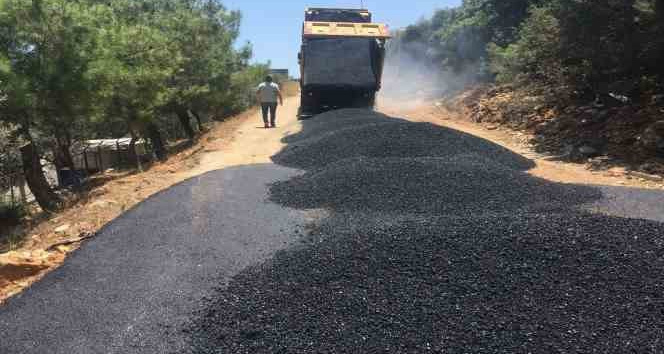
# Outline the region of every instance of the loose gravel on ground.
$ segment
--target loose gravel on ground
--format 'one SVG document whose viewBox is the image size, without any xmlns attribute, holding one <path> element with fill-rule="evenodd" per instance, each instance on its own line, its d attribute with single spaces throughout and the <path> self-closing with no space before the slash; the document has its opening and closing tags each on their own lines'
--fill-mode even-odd
<svg viewBox="0 0 664 354">
<path fill-rule="evenodd" d="M 291 144 L 273 159 L 278 162 L 305 169 L 305 174 L 271 186 L 271 200 L 296 208 L 326 208 L 331 212 L 299 246 L 280 251 L 272 260 L 246 269 L 218 290 L 192 327 L 192 345 L 196 353 L 519 353 L 664 353 L 664 223 L 594 214 L 580 210 L 580 206 L 602 198 L 601 191 L 590 187 L 556 184 L 528 176 L 524 171 L 530 162 L 485 141 L 450 130 L 388 118 L 368 111 L 346 110 L 326 113 L 306 122 L 301 136 L 290 137 Z"/>
<path fill-rule="evenodd" d="M 275 184 L 271 190 L 273 200 L 293 208 L 330 208 L 336 210 L 441 214 L 458 213 L 471 215 L 479 211 L 544 210 L 558 210 L 581 204 L 588 203 L 601 197 L 598 191 L 589 187 L 558 184 L 547 182 L 474 155 L 463 155 L 452 158 L 356 158 L 338 161 L 289 180 Z"/>
<path fill-rule="evenodd" d="M 514 169 L 526 170 L 535 166 L 531 161 L 502 147 L 464 133 L 426 123 L 413 123 L 359 110 L 341 110 L 326 113 L 305 124 L 304 133 L 297 134 L 290 145 L 272 158 L 276 163 L 290 167 L 306 169 L 318 168 L 340 160 L 361 156 L 374 157 L 449 157 L 461 154 L 476 154 Z M 341 119 L 335 124 L 336 116 L 345 117 L 347 114 L 352 117 Z M 323 129 L 317 125 L 320 118 Z M 305 127 L 311 123 L 312 128 Z"/>
</svg>

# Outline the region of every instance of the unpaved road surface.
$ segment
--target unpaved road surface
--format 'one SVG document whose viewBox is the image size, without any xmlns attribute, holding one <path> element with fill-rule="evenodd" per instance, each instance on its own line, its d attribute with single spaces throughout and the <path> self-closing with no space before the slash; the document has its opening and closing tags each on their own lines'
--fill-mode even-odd
<svg viewBox="0 0 664 354">
<path fill-rule="evenodd" d="M 210 153 L 202 165 L 220 168 L 189 180 L 155 196 L 108 225 L 98 236 L 83 245 L 63 266 L 0 309 L 0 353 L 428 353 L 664 352 L 664 234 L 662 194 L 654 191 L 557 183 L 527 174 L 534 162 L 491 142 L 444 127 L 409 121 L 361 110 L 327 112 L 301 124 L 294 119 L 297 100 L 290 100 L 281 112 L 278 130 L 263 130 L 259 119 L 242 127 L 231 152 Z"/>
</svg>

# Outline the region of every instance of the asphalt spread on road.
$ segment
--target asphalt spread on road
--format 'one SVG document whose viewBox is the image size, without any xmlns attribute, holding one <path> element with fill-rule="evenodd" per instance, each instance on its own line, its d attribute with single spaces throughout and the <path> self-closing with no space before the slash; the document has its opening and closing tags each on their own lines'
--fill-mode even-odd
<svg viewBox="0 0 664 354">
<path fill-rule="evenodd" d="M 292 208 L 323 208 L 331 211 L 307 237 L 307 245 L 281 250 L 268 263 L 242 271 L 225 287 L 219 289 L 192 328 L 192 351 L 196 353 L 559 353 L 602 352 L 664 352 L 664 226 L 661 222 L 663 194 L 658 192 L 552 183 L 526 174 L 533 162 L 484 140 L 427 123 L 414 123 L 362 110 L 343 110 L 325 113 L 305 122 L 303 131 L 285 139 L 290 144 L 272 159 L 277 163 L 306 170 L 304 174 L 272 184 L 270 200 Z"/>
<path fill-rule="evenodd" d="M 266 201 L 268 183 L 294 176 L 297 171 L 271 164 L 257 164 L 214 171 L 189 180 L 152 197 L 112 222 L 70 256 L 62 266 L 0 308 L 0 354 L 30 353 L 47 354 L 136 353 L 167 353 L 185 351 L 189 345 L 189 335 L 186 330 L 189 319 L 219 287 L 245 268 L 270 258 L 275 250 L 287 247 L 300 238 L 299 233 L 309 221 L 305 214 Z"/>
<path fill-rule="evenodd" d="M 414 123 L 364 110 L 341 110 L 322 114 L 304 122 L 302 131 L 285 138 L 286 147 L 272 158 L 276 164 L 249 165 L 212 172 L 192 179 L 156 195 L 113 222 L 71 256 L 64 265 L 0 308 L 0 353 L 491 353 L 664 352 L 664 230 L 661 192 L 553 183 L 528 175 L 532 161 L 482 139 L 427 123 Z M 309 209 L 324 210 L 312 225 Z"/>
</svg>

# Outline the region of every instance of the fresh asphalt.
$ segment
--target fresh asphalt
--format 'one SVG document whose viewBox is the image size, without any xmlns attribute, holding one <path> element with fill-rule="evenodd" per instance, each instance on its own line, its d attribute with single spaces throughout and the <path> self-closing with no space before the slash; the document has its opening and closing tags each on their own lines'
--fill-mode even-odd
<svg viewBox="0 0 664 354">
<path fill-rule="evenodd" d="M 352 110 L 321 115 L 304 124 L 305 130 L 284 140 L 290 145 L 274 157 L 275 164 L 259 164 L 229 168 L 201 175 L 156 195 L 114 221 L 67 259 L 64 265 L 0 308 L 0 353 L 280 353 L 559 352 L 578 352 L 582 350 L 658 352 L 664 345 L 656 339 L 664 329 L 656 314 L 662 311 L 662 267 L 663 193 L 623 188 L 560 185 L 529 177 L 524 173 L 533 163 L 480 139 L 428 125 L 414 124 L 371 113 Z M 327 209 L 330 214 L 320 214 L 313 225 L 307 209 Z"/>
<path fill-rule="evenodd" d="M 182 331 L 189 318 L 212 292 L 242 269 L 265 260 L 276 250 L 286 247 L 297 239 L 307 220 L 303 213 L 287 209 L 266 201 L 268 183 L 292 176 L 296 171 L 270 164 L 261 164 L 227 169 L 208 173 L 184 182 L 154 196 L 111 223 L 67 259 L 65 264 L 22 293 L 9 300 L 0 310 L 0 353 L 70 354 L 113 353 L 167 353 L 181 351 L 187 344 L 186 332 Z"/>
<path fill-rule="evenodd" d="M 290 144 L 272 158 L 276 163 L 306 170 L 304 174 L 273 184 L 270 199 L 296 209 L 323 208 L 329 212 L 307 236 L 308 246 L 280 250 L 270 262 L 244 270 L 218 291 L 191 327 L 195 353 L 616 353 L 664 353 L 664 225 L 661 221 L 663 193 L 659 192 L 555 183 L 527 174 L 533 162 L 485 140 L 432 124 L 411 122 L 361 110 L 330 111 L 304 122 L 303 131 L 286 139 Z"/>
</svg>

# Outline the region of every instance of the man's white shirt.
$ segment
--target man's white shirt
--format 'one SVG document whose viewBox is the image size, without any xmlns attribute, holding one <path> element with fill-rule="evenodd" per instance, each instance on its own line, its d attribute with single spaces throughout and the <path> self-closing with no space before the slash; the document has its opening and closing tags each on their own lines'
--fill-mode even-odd
<svg viewBox="0 0 664 354">
<path fill-rule="evenodd" d="M 269 83 L 265 82 L 258 85 L 258 92 L 261 102 L 268 103 L 274 103 L 278 102 L 279 87 L 275 82 Z"/>
</svg>

